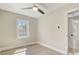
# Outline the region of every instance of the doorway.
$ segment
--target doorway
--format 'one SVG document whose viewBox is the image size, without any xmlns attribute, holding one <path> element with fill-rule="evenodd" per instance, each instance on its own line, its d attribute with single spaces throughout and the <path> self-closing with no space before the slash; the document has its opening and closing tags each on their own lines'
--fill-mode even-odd
<svg viewBox="0 0 79 59">
<path fill-rule="evenodd" d="M 77 10 L 72 12 L 71 12 L 66 15 L 68 15 L 67 20 L 68 18 L 68 53 L 70 54 L 74 54 L 72 55 L 78 54 L 79 56 L 79 10 Z"/>
</svg>

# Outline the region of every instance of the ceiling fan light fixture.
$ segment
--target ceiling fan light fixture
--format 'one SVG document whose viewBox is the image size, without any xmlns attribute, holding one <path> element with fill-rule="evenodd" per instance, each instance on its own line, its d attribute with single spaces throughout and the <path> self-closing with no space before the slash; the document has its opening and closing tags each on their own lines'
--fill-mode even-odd
<svg viewBox="0 0 79 59">
<path fill-rule="evenodd" d="M 35 11 L 38 11 L 38 9 L 35 5 L 32 9 Z"/>
</svg>

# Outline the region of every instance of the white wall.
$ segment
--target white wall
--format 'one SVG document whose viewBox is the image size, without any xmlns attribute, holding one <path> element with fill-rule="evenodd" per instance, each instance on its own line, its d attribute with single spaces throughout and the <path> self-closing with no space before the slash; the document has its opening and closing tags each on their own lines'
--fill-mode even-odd
<svg viewBox="0 0 79 59">
<path fill-rule="evenodd" d="M 27 44 L 32 42 L 36 42 L 37 38 L 37 19 L 36 19 L 22 15 L 17 14 L 5 11 L 1 10 L 0 11 L 0 48 L 10 47 L 14 46 L 12 47 L 20 45 L 18 46 L 22 45 L 21 46 L 24 44 Z M 16 22 L 17 18 L 19 18 L 29 20 L 30 24 L 29 23 L 30 28 L 29 32 L 30 30 L 30 37 L 26 39 L 17 39 L 16 34 Z"/>
<path fill-rule="evenodd" d="M 47 45 L 53 47 L 51 48 L 56 48 L 57 49 L 61 52 L 63 53 L 67 53 L 67 46 L 68 48 L 67 41 L 67 36 L 66 38 L 67 32 L 67 22 L 65 13 L 68 11 L 79 7 L 79 4 L 69 4 L 65 6 L 56 10 L 53 12 L 52 12 L 49 14 L 42 17 L 38 20 L 38 40 L 39 42 Z M 57 26 L 60 26 L 60 29 L 57 28 Z"/>
<path fill-rule="evenodd" d="M 67 36 L 66 38 L 67 30 L 67 26 L 66 21 L 67 21 L 66 19 L 65 12 L 69 10 L 71 10 L 75 8 L 79 7 L 79 4 L 69 4 L 65 6 L 56 10 L 53 12 L 52 12 L 49 14 L 42 17 L 38 20 L 38 24 L 37 23 L 37 20 L 36 19 L 21 15 L 17 14 L 4 11 L 0 10 L 0 48 L 11 46 L 13 46 L 25 44 L 33 42 L 36 42 L 37 40 L 37 25 L 38 25 L 38 38 L 38 42 L 45 44 L 52 47 L 53 48 L 55 48 L 64 53 L 65 52 L 66 54 L 67 50 Z M 22 39 L 22 40 L 16 38 L 16 19 L 19 18 L 28 19 L 30 22 L 30 37 L 26 39 Z M 57 28 L 58 24 L 61 28 L 59 29 Z"/>
</svg>

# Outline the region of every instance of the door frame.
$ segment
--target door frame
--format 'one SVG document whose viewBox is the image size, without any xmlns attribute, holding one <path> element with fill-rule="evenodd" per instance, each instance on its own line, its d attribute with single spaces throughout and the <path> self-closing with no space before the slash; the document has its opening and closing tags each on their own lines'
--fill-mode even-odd
<svg viewBox="0 0 79 59">
<path fill-rule="evenodd" d="M 68 21 L 68 13 L 69 13 L 79 10 L 79 6 L 78 8 L 71 9 L 65 12 L 65 22 L 66 30 L 66 34 L 67 46 L 67 54 L 69 54 L 68 47 L 68 24 L 69 26 Z"/>
</svg>

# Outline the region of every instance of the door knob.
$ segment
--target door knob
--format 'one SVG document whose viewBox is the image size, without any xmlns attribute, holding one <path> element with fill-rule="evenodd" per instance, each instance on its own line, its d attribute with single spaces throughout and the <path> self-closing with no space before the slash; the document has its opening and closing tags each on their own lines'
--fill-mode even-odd
<svg viewBox="0 0 79 59">
<path fill-rule="evenodd" d="M 72 33 L 71 36 L 74 36 Z"/>
</svg>

